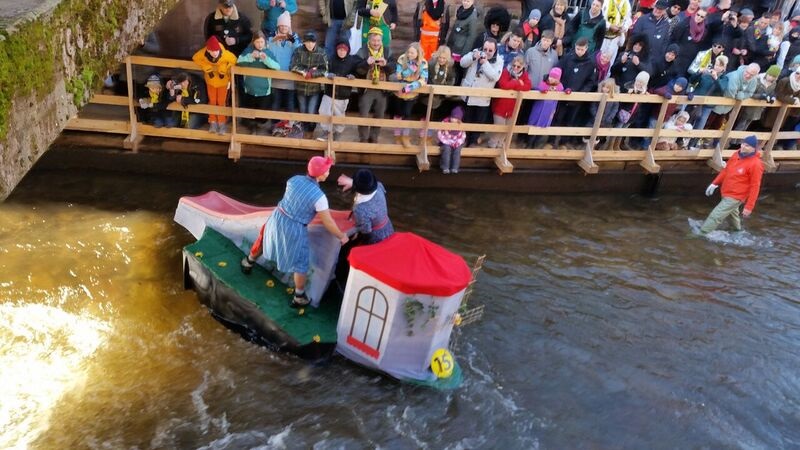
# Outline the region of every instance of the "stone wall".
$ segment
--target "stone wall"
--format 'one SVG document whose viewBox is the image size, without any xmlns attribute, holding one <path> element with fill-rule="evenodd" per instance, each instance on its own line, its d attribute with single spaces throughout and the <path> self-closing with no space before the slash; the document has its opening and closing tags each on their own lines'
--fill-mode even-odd
<svg viewBox="0 0 800 450">
<path fill-rule="evenodd" d="M 15 10 L 3 3 L 0 14 L 3 18 L 0 34 L 0 138 L 0 200 L 4 200 L 62 130 L 68 120 L 87 99 L 91 90 L 100 86 L 107 72 L 143 41 L 145 36 L 179 0 L 20 0 L 14 3 Z"/>
</svg>

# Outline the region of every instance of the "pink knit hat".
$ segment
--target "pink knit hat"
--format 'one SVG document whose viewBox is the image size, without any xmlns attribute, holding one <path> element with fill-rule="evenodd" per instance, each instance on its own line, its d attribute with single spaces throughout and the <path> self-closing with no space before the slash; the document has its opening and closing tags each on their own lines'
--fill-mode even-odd
<svg viewBox="0 0 800 450">
<path fill-rule="evenodd" d="M 329 157 L 313 156 L 309 161 L 307 167 L 308 174 L 313 177 L 318 177 L 323 175 L 329 171 L 330 167 L 334 165 L 334 161 Z"/>
<path fill-rule="evenodd" d="M 553 67 L 549 72 L 549 77 L 551 77 L 555 79 L 560 81 L 560 80 L 562 73 L 562 69 L 558 67 Z"/>
</svg>

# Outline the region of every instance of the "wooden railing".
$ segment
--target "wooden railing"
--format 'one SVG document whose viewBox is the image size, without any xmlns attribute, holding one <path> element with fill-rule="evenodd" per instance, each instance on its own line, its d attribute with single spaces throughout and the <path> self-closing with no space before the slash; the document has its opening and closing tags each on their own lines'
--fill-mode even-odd
<svg viewBox="0 0 800 450">
<path fill-rule="evenodd" d="M 598 162 L 637 162 L 650 173 L 660 172 L 659 161 L 705 161 L 717 171 L 724 167 L 723 159 L 735 151 L 727 147 L 732 140 L 755 134 L 763 143 L 763 159 L 769 172 L 777 169 L 776 160 L 800 160 L 800 151 L 773 151 L 775 142 L 780 139 L 800 139 L 800 132 L 779 131 L 788 110 L 799 106 L 753 100 L 738 101 L 722 97 L 697 96 L 690 101 L 684 96 L 676 96 L 669 100 L 657 95 L 616 94 L 612 99 L 601 93 L 543 94 L 537 91 L 522 92 L 488 88 L 468 88 L 457 86 L 426 85 L 419 90 L 420 96 L 428 96 L 426 116 L 420 120 L 375 119 L 357 116 L 334 116 L 243 108 L 238 106 L 236 95 L 231 95 L 231 106 L 189 105 L 189 112 L 226 115 L 233 118 L 230 134 L 218 135 L 206 131 L 177 128 L 157 128 L 137 122 L 133 69 L 134 65 L 195 71 L 200 69 L 191 61 L 139 56 L 129 56 L 125 62 L 129 95 L 125 97 L 96 94 L 89 102 L 96 104 L 128 107 L 129 120 L 125 121 L 100 119 L 73 118 L 66 129 L 126 134 L 124 147 L 136 152 L 144 136 L 229 142 L 228 156 L 235 161 L 242 157 L 242 144 L 254 144 L 272 147 L 318 150 L 332 157 L 338 152 L 366 154 L 394 154 L 415 156 L 419 171 L 430 169 L 429 156 L 439 154 L 438 147 L 429 148 L 425 139 L 420 145 L 409 147 L 394 144 L 335 141 L 331 132 L 326 142 L 310 139 L 258 135 L 241 132 L 236 120 L 241 118 L 287 120 L 355 126 L 359 125 L 431 131 L 446 129 L 503 134 L 502 148 L 464 148 L 461 154 L 465 158 L 492 158 L 502 174 L 514 170 L 510 160 L 559 160 L 574 161 L 588 173 L 598 173 Z M 432 100 L 436 96 L 475 96 L 515 99 L 512 124 L 516 122 L 523 100 L 554 99 L 573 102 L 599 102 L 598 111 L 592 127 L 537 127 L 525 125 L 457 124 L 430 121 Z M 688 132 L 662 129 L 669 104 L 686 105 L 727 105 L 733 108 L 723 130 L 695 130 Z M 655 128 L 602 128 L 600 121 L 608 101 L 624 103 L 638 102 L 660 105 Z M 307 80 L 291 72 L 241 67 L 233 67 L 233 74 L 332 85 L 333 89 L 345 87 L 398 92 L 402 84 L 393 82 L 374 83 L 364 79 L 318 78 Z M 568 136 L 589 138 L 583 150 L 527 149 L 512 147 L 514 134 L 537 136 Z M 749 106 L 778 108 L 777 118 L 769 132 L 734 131 L 733 127 L 741 108 Z M 656 151 L 655 147 L 659 137 L 707 138 L 718 139 L 720 143 L 713 149 Z M 650 146 L 643 150 L 616 151 L 594 149 L 597 137 L 651 137 Z M 167 110 L 179 111 L 184 108 L 173 102 Z M 237 92 L 234 84 L 230 92 Z"/>
</svg>

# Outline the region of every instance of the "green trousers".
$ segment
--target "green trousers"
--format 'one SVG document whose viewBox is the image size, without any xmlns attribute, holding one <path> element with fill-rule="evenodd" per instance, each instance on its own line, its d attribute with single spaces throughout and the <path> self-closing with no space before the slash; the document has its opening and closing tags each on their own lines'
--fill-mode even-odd
<svg viewBox="0 0 800 450">
<path fill-rule="evenodd" d="M 704 234 L 708 233 L 717 229 L 726 218 L 730 217 L 734 231 L 742 231 L 742 225 L 739 207 L 741 206 L 743 202 L 729 197 L 723 197 L 719 204 L 713 209 L 703 224 L 700 231 Z"/>
</svg>

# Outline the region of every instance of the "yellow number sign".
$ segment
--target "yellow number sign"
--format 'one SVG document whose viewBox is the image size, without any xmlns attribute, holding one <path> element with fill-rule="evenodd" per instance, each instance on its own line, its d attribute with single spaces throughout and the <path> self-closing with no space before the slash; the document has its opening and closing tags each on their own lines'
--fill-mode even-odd
<svg viewBox="0 0 800 450">
<path fill-rule="evenodd" d="M 433 353 L 431 360 L 431 369 L 438 378 L 447 378 L 452 375 L 454 367 L 454 362 L 452 354 L 446 349 L 440 348 Z"/>
</svg>

